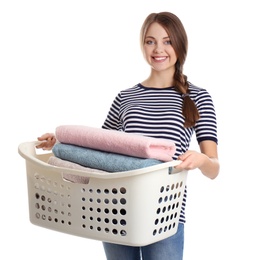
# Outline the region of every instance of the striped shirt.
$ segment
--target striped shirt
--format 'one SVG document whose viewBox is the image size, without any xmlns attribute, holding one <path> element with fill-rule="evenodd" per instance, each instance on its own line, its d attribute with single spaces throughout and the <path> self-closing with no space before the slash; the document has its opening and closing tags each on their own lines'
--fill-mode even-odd
<svg viewBox="0 0 253 260">
<path fill-rule="evenodd" d="M 182 94 L 176 91 L 174 87 L 162 88 L 148 88 L 138 84 L 133 87 L 124 90 L 118 93 L 112 104 L 102 128 L 107 129 L 111 129 L 158 138 L 163 138 L 168 139 L 174 142 L 176 146 L 176 151 L 173 159 L 176 160 L 179 155 L 185 152 L 189 149 L 191 138 L 194 132 L 195 132 L 198 143 L 205 140 L 210 140 L 217 143 L 217 129 L 215 109 L 211 96 L 205 89 L 197 87 L 189 83 L 190 97 L 195 103 L 200 114 L 200 118 L 194 127 L 188 128 L 184 128 L 184 118 L 182 114 L 182 107 L 183 99 Z M 181 223 L 185 223 L 185 211 L 187 190 L 185 189 L 184 198 L 180 218 Z"/>
</svg>

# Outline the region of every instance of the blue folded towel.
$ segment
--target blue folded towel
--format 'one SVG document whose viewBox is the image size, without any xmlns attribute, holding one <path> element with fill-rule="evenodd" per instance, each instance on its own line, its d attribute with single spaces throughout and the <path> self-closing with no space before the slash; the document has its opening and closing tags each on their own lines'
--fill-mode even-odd
<svg viewBox="0 0 253 260">
<path fill-rule="evenodd" d="M 138 169 L 158 164 L 163 163 L 163 162 L 156 159 L 150 159 L 133 157 L 125 155 L 118 154 L 96 150 L 84 147 L 77 146 L 72 144 L 56 143 L 53 148 L 52 151 L 56 157 L 65 160 L 82 165 L 88 167 L 105 171 L 110 172 L 116 172 L 132 170 Z"/>
</svg>

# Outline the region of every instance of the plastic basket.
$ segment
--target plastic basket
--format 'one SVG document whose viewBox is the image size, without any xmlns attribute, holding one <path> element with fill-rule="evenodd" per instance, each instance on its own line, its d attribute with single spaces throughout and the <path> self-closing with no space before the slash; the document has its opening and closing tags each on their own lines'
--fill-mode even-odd
<svg viewBox="0 0 253 260">
<path fill-rule="evenodd" d="M 35 146 L 37 142 L 27 142 L 19 145 L 18 149 L 19 153 L 26 161 L 29 207 L 29 214 L 31 223 L 46 228 L 69 234 L 102 241 L 133 246 L 144 246 L 166 238 L 176 233 L 177 229 L 187 176 L 187 171 L 176 172 L 173 166 L 179 163 L 176 161 L 168 162 L 136 170 L 115 173 L 97 174 L 49 165 L 46 160 L 53 154 L 37 154 Z M 71 174 L 89 178 L 89 183 L 85 184 L 68 182 L 63 178 L 63 174 Z M 168 169 L 173 169 L 170 175 Z"/>
</svg>

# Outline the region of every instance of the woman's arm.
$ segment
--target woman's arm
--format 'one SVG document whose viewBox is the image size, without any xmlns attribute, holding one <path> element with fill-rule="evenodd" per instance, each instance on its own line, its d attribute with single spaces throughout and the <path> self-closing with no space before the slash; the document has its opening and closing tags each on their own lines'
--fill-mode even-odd
<svg viewBox="0 0 253 260">
<path fill-rule="evenodd" d="M 207 177 L 211 179 L 215 179 L 218 176 L 220 167 L 218 159 L 217 145 L 215 142 L 211 141 L 202 141 L 199 146 L 200 146 L 200 152 L 189 150 L 185 153 L 179 156 L 178 159 L 182 161 L 182 163 L 175 168 L 181 169 L 192 170 L 197 168 Z"/>
</svg>

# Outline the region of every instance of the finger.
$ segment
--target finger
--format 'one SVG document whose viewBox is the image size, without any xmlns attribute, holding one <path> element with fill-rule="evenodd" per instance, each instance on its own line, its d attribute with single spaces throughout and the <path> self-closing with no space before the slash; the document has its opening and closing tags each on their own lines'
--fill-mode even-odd
<svg viewBox="0 0 253 260">
<path fill-rule="evenodd" d="M 37 138 L 39 138 L 42 142 L 42 140 L 46 140 L 54 138 L 54 134 L 52 133 L 46 133 L 44 134 Z"/>
<path fill-rule="evenodd" d="M 41 142 L 40 144 L 36 145 L 36 148 L 42 148 L 46 146 L 48 144 L 45 142 Z"/>
<path fill-rule="evenodd" d="M 43 141 L 48 139 L 49 138 L 48 134 L 45 134 L 37 138 L 39 141 Z"/>
<path fill-rule="evenodd" d="M 177 159 L 183 161 L 184 159 L 184 157 L 182 153 L 181 155 L 179 155 Z"/>
<path fill-rule="evenodd" d="M 182 165 L 183 161 L 180 159 L 179 158 L 177 159 L 181 161 L 182 162 L 174 167 L 177 169 L 182 169 Z"/>
</svg>

